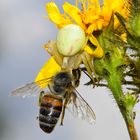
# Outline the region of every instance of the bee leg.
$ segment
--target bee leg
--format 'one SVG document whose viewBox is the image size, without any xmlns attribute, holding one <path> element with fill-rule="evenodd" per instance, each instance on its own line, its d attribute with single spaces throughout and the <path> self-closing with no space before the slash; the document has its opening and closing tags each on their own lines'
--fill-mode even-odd
<svg viewBox="0 0 140 140">
<path fill-rule="evenodd" d="M 63 123 L 65 112 L 65 107 L 63 107 L 61 119 L 60 125 L 63 125 Z"/>
<path fill-rule="evenodd" d="M 60 125 L 63 125 L 63 123 L 65 112 L 66 106 L 68 102 L 67 97 L 64 102 L 64 105 L 62 111 L 61 121 Z"/>
</svg>

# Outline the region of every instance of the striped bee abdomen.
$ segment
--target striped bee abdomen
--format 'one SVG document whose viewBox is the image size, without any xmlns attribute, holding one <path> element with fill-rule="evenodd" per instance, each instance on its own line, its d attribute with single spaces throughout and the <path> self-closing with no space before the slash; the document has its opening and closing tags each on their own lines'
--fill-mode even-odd
<svg viewBox="0 0 140 140">
<path fill-rule="evenodd" d="M 63 102 L 62 98 L 57 96 L 51 95 L 44 95 L 42 98 L 41 103 L 39 115 L 39 121 L 40 127 L 43 131 L 47 133 L 51 133 L 53 130 L 59 118 L 62 111 L 62 106 Z"/>
</svg>

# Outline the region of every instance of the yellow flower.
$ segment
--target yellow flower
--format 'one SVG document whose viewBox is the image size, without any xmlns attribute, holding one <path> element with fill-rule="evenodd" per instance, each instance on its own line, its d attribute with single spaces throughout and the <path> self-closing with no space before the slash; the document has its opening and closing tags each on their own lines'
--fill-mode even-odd
<svg viewBox="0 0 140 140">
<path fill-rule="evenodd" d="M 83 9 L 79 9 L 77 5 L 79 5 L 79 1 L 77 0 L 76 1 L 76 6 L 73 5 L 65 1 L 62 7 L 63 7 L 64 12 L 65 13 L 61 14 L 57 6 L 54 2 L 48 2 L 46 5 L 46 10 L 48 14 L 49 19 L 59 28 L 61 28 L 69 24 L 71 24 L 73 23 L 78 25 L 83 28 L 90 41 L 98 48 L 95 49 L 95 53 L 93 50 L 88 51 L 88 54 L 90 51 L 90 54 L 99 58 L 103 56 L 103 51 L 98 42 L 98 47 L 97 45 L 97 40 L 96 38 L 92 39 L 93 35 L 92 36 L 93 31 L 101 30 L 102 29 L 106 28 L 110 20 L 112 13 L 118 12 L 119 13 L 126 18 L 127 18 L 129 14 L 130 0 L 104 0 L 102 6 L 100 6 L 100 4 L 98 0 L 81 0 L 82 8 Z M 114 26 L 117 27 L 119 23 L 116 17 L 115 18 Z M 96 53 L 100 51 L 96 51 L 96 49 L 101 51 L 100 55 L 99 55 Z M 84 47 L 86 47 L 85 51 L 87 51 L 87 46 Z"/>
<path fill-rule="evenodd" d="M 49 18 L 59 29 L 67 25 L 72 24 L 76 24 L 80 26 L 85 32 L 86 36 L 90 42 L 96 46 L 96 50 L 91 49 L 87 44 L 83 47 L 83 50 L 87 52 L 89 55 L 97 58 L 101 58 L 102 57 L 104 53 L 97 39 L 92 34 L 94 31 L 101 30 L 105 29 L 108 25 L 111 17 L 113 13 L 117 12 L 120 14 L 125 18 L 127 18 L 129 14 L 130 4 L 130 0 L 104 0 L 102 6 L 100 6 L 100 4 L 98 0 L 76 0 L 76 5 L 73 5 L 67 2 L 64 3 L 62 7 L 63 7 L 64 13 L 62 14 L 55 3 L 51 1 L 46 4 L 46 9 Z M 43 79 L 47 79 L 53 77 L 57 72 L 61 71 L 61 66 L 59 66 L 54 58 L 55 57 L 51 57 L 49 61 L 43 66 L 36 78 L 35 81 L 38 81 Z M 119 24 L 119 22 L 115 16 L 114 17 L 115 21 L 114 22 L 114 26 L 116 29 Z M 42 88 L 46 87 L 49 82 L 48 80 L 48 82 L 43 84 L 41 87 Z M 82 9 L 77 8 L 80 2 L 82 5 Z"/>
<path fill-rule="evenodd" d="M 113 0 L 115 1 L 111 0 L 104 0 L 104 1 L 101 13 L 103 16 L 105 22 L 104 26 L 105 24 L 105 28 L 107 26 L 111 17 L 112 13 L 113 13 L 117 12 L 125 18 L 128 18 L 130 11 L 130 9 L 129 11 L 131 4 L 130 6 L 131 0 Z M 116 16 L 113 18 L 115 18 L 114 21 L 114 27 L 117 28 L 119 24 L 119 22 Z"/>
<path fill-rule="evenodd" d="M 50 20 L 56 24 L 58 28 L 60 28 L 68 24 L 72 23 L 70 19 L 66 17 L 64 16 L 66 15 L 61 14 L 58 8 L 55 4 L 56 3 L 50 2 L 46 5 L 46 9 L 48 13 Z"/>
</svg>

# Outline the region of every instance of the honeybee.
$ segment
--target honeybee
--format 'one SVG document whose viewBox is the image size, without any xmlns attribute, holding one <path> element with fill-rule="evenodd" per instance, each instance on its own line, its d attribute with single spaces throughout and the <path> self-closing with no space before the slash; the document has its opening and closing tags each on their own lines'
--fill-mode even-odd
<svg viewBox="0 0 140 140">
<path fill-rule="evenodd" d="M 63 121 L 65 113 L 65 109 L 68 108 L 68 109 L 74 116 L 79 117 L 91 123 L 95 123 L 95 114 L 91 107 L 89 105 L 83 98 L 76 89 L 79 85 L 81 73 L 80 69 L 74 69 L 76 70 L 72 70 L 72 72 L 62 71 L 58 73 L 53 77 L 49 79 L 45 79 L 44 79 L 40 81 L 27 84 L 24 86 L 13 91 L 11 95 L 19 95 L 23 96 L 39 94 L 39 104 L 40 108 L 39 113 L 39 123 L 40 127 L 43 131 L 47 133 L 51 133 L 56 125 L 61 115 L 61 123 L 59 124 L 63 125 Z M 45 84 L 49 80 L 49 82 L 48 87 L 42 90 L 39 86 L 40 85 Z"/>
</svg>

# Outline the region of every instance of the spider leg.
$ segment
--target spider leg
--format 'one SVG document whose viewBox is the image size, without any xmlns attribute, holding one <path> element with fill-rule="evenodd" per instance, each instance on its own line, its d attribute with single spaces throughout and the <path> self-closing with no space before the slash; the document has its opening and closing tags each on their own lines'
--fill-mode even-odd
<svg viewBox="0 0 140 140">
<path fill-rule="evenodd" d="M 93 84 L 94 84 L 94 83 L 99 81 L 98 76 L 95 71 L 93 64 L 93 57 L 90 56 L 87 52 L 83 52 L 83 54 L 81 55 L 83 63 L 84 63 L 86 70 L 87 70 L 86 74 L 87 76 L 87 73 L 90 78 Z"/>
<path fill-rule="evenodd" d="M 70 70 L 74 69 L 78 69 L 82 61 L 81 57 L 81 53 L 79 53 L 73 56 L 67 57 L 65 57 L 63 59 L 63 63 L 62 68 Z"/>
<path fill-rule="evenodd" d="M 43 45 L 43 47 L 52 57 L 52 53 L 50 49 L 49 48 L 48 44 L 44 44 L 46 45 Z"/>
<path fill-rule="evenodd" d="M 86 52 L 83 52 L 81 56 L 82 58 L 83 63 L 85 66 L 89 76 L 90 76 L 93 82 L 94 83 L 95 83 L 95 79 L 93 75 L 94 71 L 91 57 L 89 56 L 88 55 Z"/>
<path fill-rule="evenodd" d="M 56 41 L 50 40 L 51 41 L 47 41 L 49 42 L 42 47 L 50 54 L 50 55 L 54 57 L 55 60 L 61 67 L 62 65 L 63 58 L 62 55 L 58 52 L 56 44 Z"/>
</svg>

